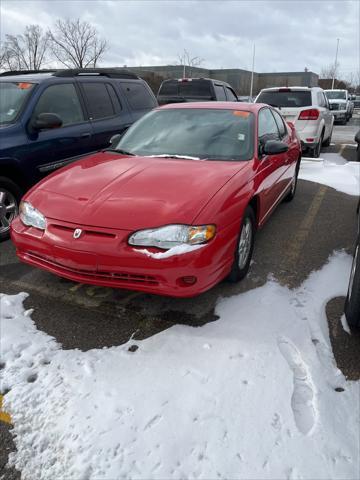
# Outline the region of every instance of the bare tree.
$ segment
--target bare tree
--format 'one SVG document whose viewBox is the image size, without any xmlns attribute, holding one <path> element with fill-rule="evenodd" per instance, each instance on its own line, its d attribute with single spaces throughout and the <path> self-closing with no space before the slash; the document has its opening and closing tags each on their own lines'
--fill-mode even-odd
<svg viewBox="0 0 360 480">
<path fill-rule="evenodd" d="M 195 57 L 191 57 L 190 53 L 185 49 L 184 49 L 182 54 L 178 54 L 178 64 L 183 66 L 183 77 L 185 78 L 186 76 L 191 77 L 192 75 L 193 69 L 194 67 L 198 67 L 202 64 L 204 60 L 200 57 L 196 56 Z"/>
<path fill-rule="evenodd" d="M 60 63 L 69 68 L 77 68 L 96 67 L 96 64 L 107 48 L 107 43 L 104 39 L 100 39 L 97 31 L 92 25 L 87 22 L 83 22 L 79 19 L 73 20 L 68 19 L 66 20 L 57 20 L 54 30 L 48 32 L 50 40 L 50 47 L 53 54 Z"/>
<path fill-rule="evenodd" d="M 331 64 L 326 66 L 322 68 L 320 74 L 320 78 L 324 79 L 328 79 L 333 78 L 334 74 L 336 76 L 337 71 L 338 73 L 339 65 L 340 65 L 337 61 L 337 64 Z"/>
<path fill-rule="evenodd" d="M 48 46 L 48 35 L 44 34 L 40 26 L 36 25 L 28 25 L 25 29 L 24 33 L 20 35 L 5 35 L 6 39 L 1 48 L 0 55 L 0 67 L 12 70 L 39 70 L 44 64 Z"/>
</svg>

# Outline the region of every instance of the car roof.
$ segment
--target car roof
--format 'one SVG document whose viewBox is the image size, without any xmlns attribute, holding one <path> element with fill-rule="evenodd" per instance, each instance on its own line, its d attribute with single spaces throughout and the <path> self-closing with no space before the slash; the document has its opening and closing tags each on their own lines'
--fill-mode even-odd
<svg viewBox="0 0 360 480">
<path fill-rule="evenodd" d="M 170 109 L 210 109 L 233 110 L 241 110 L 256 113 L 264 106 L 269 107 L 269 105 L 264 104 L 260 103 L 254 104 L 255 103 L 237 102 L 226 102 L 211 101 L 207 102 L 194 102 L 176 103 L 164 105 L 157 108 L 157 110 Z"/>
<path fill-rule="evenodd" d="M 25 82 L 30 83 L 39 83 L 53 76 L 52 75 L 51 73 L 37 73 L 35 74 L 13 75 L 8 75 L 0 76 L 0 82 L 10 82 L 21 83 Z"/>
<path fill-rule="evenodd" d="M 268 91 L 278 91 L 284 89 L 290 90 L 290 91 L 294 90 L 301 91 L 310 91 L 314 89 L 317 89 L 322 90 L 321 87 L 317 87 L 301 86 L 281 86 L 277 87 L 271 87 L 262 89 L 261 92 Z"/>
<path fill-rule="evenodd" d="M 191 78 L 171 78 L 163 80 L 162 84 L 167 83 L 173 82 L 176 83 L 186 83 L 194 81 L 207 81 L 213 83 L 217 83 L 228 86 L 232 88 L 230 84 L 224 81 L 212 78 L 202 77 L 196 77 Z"/>
</svg>

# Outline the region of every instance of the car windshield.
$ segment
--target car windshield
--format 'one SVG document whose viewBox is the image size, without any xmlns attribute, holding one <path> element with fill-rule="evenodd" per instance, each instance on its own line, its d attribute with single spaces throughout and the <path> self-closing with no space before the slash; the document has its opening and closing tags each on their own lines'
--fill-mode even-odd
<svg viewBox="0 0 360 480">
<path fill-rule="evenodd" d="M 312 105 L 311 95 L 311 91 L 283 89 L 285 90 L 273 91 L 265 91 L 260 93 L 258 99 L 257 97 L 256 103 L 264 103 L 276 107 L 298 108 Z"/>
<path fill-rule="evenodd" d="M 335 99 L 340 100 L 338 99 L 345 100 L 346 100 L 346 95 L 345 91 L 327 91 L 325 92 L 328 99 Z"/>
<path fill-rule="evenodd" d="M 248 160 L 252 158 L 254 145 L 254 115 L 250 112 L 238 110 L 208 109 L 168 109 L 152 111 L 132 126 L 122 138 L 115 149 L 124 151 L 141 156 L 160 156 L 179 157 L 190 159 L 236 161 Z"/>
<path fill-rule="evenodd" d="M 23 82 L 0 82 L 0 124 L 6 124 L 14 122 L 16 119 L 27 98 L 34 87 L 35 83 Z"/>
</svg>

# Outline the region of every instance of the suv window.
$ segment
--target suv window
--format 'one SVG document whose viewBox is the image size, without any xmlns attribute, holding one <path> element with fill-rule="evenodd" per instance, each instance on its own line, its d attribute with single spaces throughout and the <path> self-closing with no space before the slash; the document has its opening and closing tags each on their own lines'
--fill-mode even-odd
<svg viewBox="0 0 360 480">
<path fill-rule="evenodd" d="M 141 110 L 149 108 L 154 108 L 156 105 L 152 97 L 149 92 L 146 88 L 142 83 L 136 83 L 124 82 L 122 84 L 124 88 L 129 102 L 131 106 L 134 110 Z"/>
<path fill-rule="evenodd" d="M 227 101 L 224 89 L 222 85 L 214 84 L 215 93 L 216 95 L 216 99 L 219 101 Z"/>
<path fill-rule="evenodd" d="M 280 137 L 281 138 L 285 137 L 287 134 L 287 129 L 281 116 L 277 111 L 273 110 L 272 109 L 272 113 L 274 117 L 279 131 Z"/>
<path fill-rule="evenodd" d="M 87 106 L 90 116 L 90 120 L 95 120 L 113 116 L 116 114 L 115 107 L 110 96 L 108 88 L 113 86 L 103 83 L 95 83 L 85 82 L 81 84 L 84 90 L 87 101 Z"/>
<path fill-rule="evenodd" d="M 264 108 L 259 111 L 258 130 L 258 134 L 259 140 L 264 141 L 271 139 L 279 139 L 279 133 L 277 125 L 273 116 L 269 108 Z"/>
<path fill-rule="evenodd" d="M 285 89 L 284 91 L 265 91 L 260 93 L 256 101 L 258 103 L 263 103 L 268 104 L 272 106 L 279 107 L 290 107 L 296 108 L 308 106 L 312 106 L 311 91 L 297 90 L 299 91 Z"/>
<path fill-rule="evenodd" d="M 64 127 L 65 126 L 85 121 L 82 109 L 74 84 L 70 83 L 65 84 L 59 84 L 47 87 L 40 97 L 34 111 L 33 115 L 35 119 L 40 113 L 56 113 L 61 119 Z"/>
<path fill-rule="evenodd" d="M 324 107 L 326 106 L 324 98 L 322 92 L 318 92 L 317 94 L 318 104 L 320 107 Z"/>
<path fill-rule="evenodd" d="M 22 82 L 0 82 L 0 124 L 13 123 L 16 119 L 18 115 L 25 103 L 35 85 L 34 83 Z"/>
<path fill-rule="evenodd" d="M 238 101 L 237 97 L 236 96 L 232 90 L 228 87 L 225 87 L 227 97 L 229 101 Z"/>
<path fill-rule="evenodd" d="M 208 81 L 197 80 L 199 81 L 193 81 L 179 82 L 179 96 L 194 96 L 211 97 L 212 93 L 210 87 L 211 83 Z"/>
</svg>

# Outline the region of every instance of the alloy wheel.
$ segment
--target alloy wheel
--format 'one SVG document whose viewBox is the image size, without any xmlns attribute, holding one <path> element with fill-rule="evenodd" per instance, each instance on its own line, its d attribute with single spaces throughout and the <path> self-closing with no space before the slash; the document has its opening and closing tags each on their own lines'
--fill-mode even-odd
<svg viewBox="0 0 360 480">
<path fill-rule="evenodd" d="M 9 230 L 10 224 L 14 218 L 18 215 L 18 207 L 16 199 L 14 195 L 9 191 L 1 187 L 0 192 L 0 234 L 5 233 Z"/>
<path fill-rule="evenodd" d="M 251 219 L 248 217 L 246 217 L 241 232 L 239 241 L 238 250 L 238 263 L 239 269 L 243 269 L 246 265 L 248 260 L 251 249 L 253 232 Z"/>
</svg>

